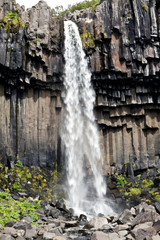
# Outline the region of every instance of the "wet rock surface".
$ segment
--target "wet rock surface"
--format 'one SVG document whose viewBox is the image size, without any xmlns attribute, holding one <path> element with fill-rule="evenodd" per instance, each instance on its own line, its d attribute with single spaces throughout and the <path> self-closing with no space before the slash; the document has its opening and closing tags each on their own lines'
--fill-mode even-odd
<svg viewBox="0 0 160 240">
<path fill-rule="evenodd" d="M 142 203 L 137 206 L 131 209 L 127 209 L 120 214 L 121 215 L 110 216 L 94 217 L 87 221 L 87 217 L 83 225 L 79 222 L 79 218 L 74 216 L 70 213 L 66 213 L 61 209 L 59 216 L 53 215 L 47 216 L 45 209 L 41 209 L 41 219 L 39 219 L 36 225 L 31 225 L 31 219 L 28 217 L 23 217 L 20 222 L 13 223 L 9 222 L 6 225 L 0 232 L 0 240 L 10 240 L 14 239 L 21 240 L 29 239 L 46 240 L 70 240 L 74 239 L 81 240 L 107 240 L 105 239 L 114 240 L 145 240 L 147 239 L 152 240 L 156 240 L 160 239 L 160 215 L 156 210 L 154 206 Z M 122 220 L 129 214 L 130 218 L 126 223 Z M 48 204 L 51 212 L 55 211 L 56 208 Z"/>
</svg>

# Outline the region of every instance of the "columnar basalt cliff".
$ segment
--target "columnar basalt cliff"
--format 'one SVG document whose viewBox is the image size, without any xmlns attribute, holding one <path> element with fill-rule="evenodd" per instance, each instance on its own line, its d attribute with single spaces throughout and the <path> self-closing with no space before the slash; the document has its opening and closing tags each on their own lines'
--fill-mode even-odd
<svg viewBox="0 0 160 240">
<path fill-rule="evenodd" d="M 159 79 L 160 65 L 159 61 L 160 55 L 159 51 L 160 15 L 160 2 L 155 0 L 108 0 L 102 2 L 95 10 L 91 8 L 66 14 L 65 18 L 75 21 L 78 25 L 84 48 L 88 57 L 92 73 L 92 79 L 97 99 L 95 107 L 95 111 L 101 138 L 101 146 L 104 157 L 104 167 L 105 173 L 113 173 L 117 170 L 121 171 L 127 164 L 131 172 L 151 168 L 160 168 L 160 83 Z M 37 5 L 26 11 L 13 1 L 0 0 L 0 50 L 0 107 L 1 111 L 0 120 L 0 159 L 12 163 L 18 158 L 26 165 L 39 165 L 43 167 L 53 167 L 56 160 L 61 165 L 63 161 L 63 152 L 60 137 L 60 126 L 63 121 L 63 68 L 64 64 L 63 55 L 64 32 L 63 25 L 64 18 L 54 18 L 51 10 L 44 1 L 40 1 Z M 4 21 L 7 11 L 18 12 L 21 17 L 22 24 L 16 27 L 9 18 L 9 23 Z"/>
</svg>

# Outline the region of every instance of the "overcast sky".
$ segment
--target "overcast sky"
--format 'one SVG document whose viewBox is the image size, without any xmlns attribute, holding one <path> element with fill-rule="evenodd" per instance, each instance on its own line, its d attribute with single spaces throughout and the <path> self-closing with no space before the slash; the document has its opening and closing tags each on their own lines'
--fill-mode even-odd
<svg viewBox="0 0 160 240">
<path fill-rule="evenodd" d="M 57 0 L 59 1 L 55 0 L 45 0 L 50 7 L 53 8 L 58 5 L 58 6 L 63 5 L 64 9 L 65 7 L 66 9 L 69 4 L 73 4 L 83 1 L 81 0 Z M 37 4 L 39 0 L 17 0 L 15 1 L 21 5 L 24 5 L 26 9 L 31 7 Z"/>
</svg>

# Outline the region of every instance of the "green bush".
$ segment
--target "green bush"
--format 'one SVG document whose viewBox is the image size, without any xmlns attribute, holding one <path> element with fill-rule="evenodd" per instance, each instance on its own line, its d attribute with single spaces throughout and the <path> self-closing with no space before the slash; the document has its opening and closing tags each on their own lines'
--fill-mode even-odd
<svg viewBox="0 0 160 240">
<path fill-rule="evenodd" d="M 128 183 L 125 179 L 123 175 L 121 174 L 122 175 L 118 175 L 117 178 L 117 186 L 120 187 L 125 187 Z"/>
</svg>

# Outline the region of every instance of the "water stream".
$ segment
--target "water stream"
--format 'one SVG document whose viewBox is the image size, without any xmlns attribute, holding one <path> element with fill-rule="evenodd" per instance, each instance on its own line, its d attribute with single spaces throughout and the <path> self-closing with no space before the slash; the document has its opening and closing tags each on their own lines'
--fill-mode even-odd
<svg viewBox="0 0 160 240">
<path fill-rule="evenodd" d="M 69 198 L 68 205 L 73 208 L 76 214 L 84 213 L 90 215 L 95 215 L 101 212 L 102 213 L 111 214 L 112 210 L 106 203 L 105 193 L 106 195 L 106 184 L 102 175 L 102 159 L 100 147 L 98 131 L 95 122 L 95 118 L 93 110 L 95 101 L 95 94 L 91 84 L 91 73 L 88 67 L 88 63 L 83 48 L 77 25 L 71 21 L 64 21 L 65 31 L 65 51 L 64 55 L 65 59 L 65 75 L 64 84 L 66 93 L 64 102 L 65 106 L 64 123 L 62 137 L 65 147 L 65 151 L 67 162 L 67 189 Z M 88 181 L 88 171 L 92 172 Z"/>
</svg>

